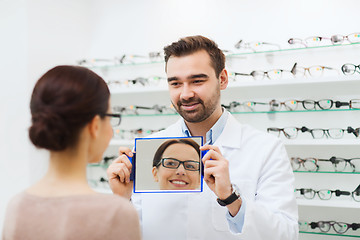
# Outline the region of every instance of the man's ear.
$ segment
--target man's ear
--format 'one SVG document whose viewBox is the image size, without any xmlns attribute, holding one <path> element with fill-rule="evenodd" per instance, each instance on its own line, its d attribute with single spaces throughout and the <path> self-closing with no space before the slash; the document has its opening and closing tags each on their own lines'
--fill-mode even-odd
<svg viewBox="0 0 360 240">
<path fill-rule="evenodd" d="M 158 171 L 157 167 L 153 167 L 152 172 L 155 182 L 158 182 L 158 176 L 157 175 Z"/>
<path fill-rule="evenodd" d="M 223 90 L 227 88 L 228 82 L 228 74 L 226 69 L 224 68 L 221 72 L 219 76 L 220 82 L 220 90 Z"/>
<path fill-rule="evenodd" d="M 99 115 L 96 115 L 90 122 L 88 125 L 89 133 L 90 131 L 90 136 L 94 137 L 92 138 L 97 138 L 99 134 L 100 128 L 100 122 L 101 120 Z"/>
</svg>

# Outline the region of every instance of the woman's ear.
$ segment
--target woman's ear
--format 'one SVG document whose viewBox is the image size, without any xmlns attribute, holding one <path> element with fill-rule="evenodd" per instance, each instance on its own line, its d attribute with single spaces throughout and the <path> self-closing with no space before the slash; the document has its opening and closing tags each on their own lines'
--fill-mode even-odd
<svg viewBox="0 0 360 240">
<path fill-rule="evenodd" d="M 91 137 L 96 138 L 99 136 L 100 128 L 100 124 L 101 126 L 100 122 L 101 120 L 99 115 L 96 115 L 91 121 L 88 125 L 88 127 L 90 134 Z"/>
<path fill-rule="evenodd" d="M 153 167 L 152 172 L 155 182 L 158 182 L 158 176 L 157 175 L 158 171 L 157 167 Z"/>
<path fill-rule="evenodd" d="M 228 74 L 226 69 L 224 68 L 221 72 L 219 76 L 220 82 L 220 89 L 223 90 L 227 88 L 228 82 Z"/>
</svg>

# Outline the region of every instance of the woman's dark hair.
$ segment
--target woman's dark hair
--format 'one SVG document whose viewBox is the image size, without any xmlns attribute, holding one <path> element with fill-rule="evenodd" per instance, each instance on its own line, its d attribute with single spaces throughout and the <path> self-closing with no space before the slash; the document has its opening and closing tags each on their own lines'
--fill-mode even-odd
<svg viewBox="0 0 360 240">
<path fill-rule="evenodd" d="M 80 130 L 97 115 L 106 113 L 108 109 L 108 105 L 110 94 L 108 87 L 104 80 L 94 72 L 86 68 L 77 66 L 58 66 L 51 69 L 42 76 L 37 82 L 33 90 L 31 98 L 30 106 L 32 118 L 32 124 L 29 129 L 29 138 L 36 147 L 56 151 L 64 150 L 76 144 Z"/>
<path fill-rule="evenodd" d="M 170 45 L 169 45 L 164 48 L 165 58 L 165 70 L 166 72 L 167 63 L 170 57 L 173 56 L 177 57 L 186 56 L 201 50 L 205 50 L 209 55 L 211 60 L 211 64 L 215 71 L 217 79 L 221 72 L 225 67 L 225 56 L 223 52 L 219 49 L 217 44 L 213 41 L 205 37 L 199 35 L 197 36 L 190 36 L 182 38 L 176 42 L 174 42 Z"/>
<path fill-rule="evenodd" d="M 180 138 L 178 139 L 173 139 L 166 141 L 160 145 L 155 154 L 154 153 L 153 163 L 153 167 L 157 166 L 161 160 L 164 152 L 170 145 L 177 144 L 177 143 L 186 144 L 192 146 L 197 152 L 200 157 L 200 147 L 195 141 L 191 139 Z"/>
</svg>

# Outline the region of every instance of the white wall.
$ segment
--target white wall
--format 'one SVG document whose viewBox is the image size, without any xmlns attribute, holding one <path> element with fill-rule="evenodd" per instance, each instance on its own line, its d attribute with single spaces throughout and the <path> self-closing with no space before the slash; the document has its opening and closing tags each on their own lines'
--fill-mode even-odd
<svg viewBox="0 0 360 240">
<path fill-rule="evenodd" d="M 126 1 L 105 0 L 103 1 L 94 1 L 94 8 L 93 43 L 91 51 L 91 56 L 115 56 L 124 53 L 147 53 L 151 51 L 161 50 L 166 45 L 184 36 L 201 34 L 209 37 L 216 41 L 222 49 L 234 49 L 233 45 L 240 39 L 247 41 L 267 41 L 287 45 L 287 40 L 291 37 L 306 37 L 315 35 L 324 36 L 330 36 L 334 34 L 348 34 L 358 30 L 355 24 L 358 19 L 355 7 L 359 2 L 355 0 L 336 1 L 332 0 L 319 0 L 315 1 L 309 0 L 275 0 L 271 1 L 259 0 L 255 1 L 249 0 L 156 0 L 149 1 L 143 0 Z"/>
<path fill-rule="evenodd" d="M 29 143 L 27 134 L 30 118 L 28 106 L 31 92 L 36 79 L 48 69 L 56 64 L 71 64 L 84 57 L 114 57 L 125 53 L 132 54 L 136 53 L 145 54 L 151 51 L 160 51 L 164 46 L 183 36 L 201 34 L 209 37 L 216 41 L 221 48 L 234 50 L 233 45 L 240 39 L 247 41 L 267 41 L 286 45 L 289 37 L 305 37 L 314 35 L 327 36 L 334 34 L 348 34 L 359 30 L 355 25 L 358 21 L 357 0 L 336 1 L 332 0 L 275 0 L 271 1 L 235 0 L 121 0 L 74 0 L 0 0 L 0 51 L 1 55 L 0 120 L 0 151 L 2 159 L 0 163 L 0 231 L 2 225 L 5 206 L 11 196 L 20 191 L 40 177 L 46 167 L 46 154 L 35 150 Z"/>
<path fill-rule="evenodd" d="M 0 81 L 0 151 L 1 155 L 0 168 L 0 229 L 1 231 L 4 209 L 9 198 L 21 189 L 28 185 L 29 181 L 29 169 L 28 165 L 29 159 L 29 146 L 26 134 L 26 127 L 28 126 L 29 112 L 27 107 L 29 95 L 27 76 L 28 69 L 27 62 L 28 55 L 27 42 L 28 38 L 27 33 L 27 29 L 25 28 L 27 16 L 26 1 L 22 0 L 13 1 L 11 0 L 0 1 L 0 30 L 1 34 L 0 41 L 0 52 L 2 56 L 0 62 L 0 70 L 1 74 Z"/>
<path fill-rule="evenodd" d="M 1 82 L 0 93 L 0 151 L 2 160 L 0 162 L 0 234 L 2 229 L 6 205 L 10 198 L 27 187 L 42 176 L 47 166 L 47 152 L 37 150 L 29 143 L 27 130 L 30 122 L 29 102 L 33 86 L 38 78 L 47 70 L 56 65 L 63 64 L 74 64 L 76 59 L 83 57 L 90 47 L 90 40 L 91 18 L 89 17 L 91 2 L 84 0 L 70 1 L 72 0 L 58 1 L 36 0 L 0 0 L 0 56 Z"/>
</svg>

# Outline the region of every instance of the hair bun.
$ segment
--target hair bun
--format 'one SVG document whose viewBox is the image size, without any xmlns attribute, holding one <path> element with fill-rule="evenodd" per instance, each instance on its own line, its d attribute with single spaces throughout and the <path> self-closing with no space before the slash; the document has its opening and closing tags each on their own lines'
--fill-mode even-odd
<svg viewBox="0 0 360 240">
<path fill-rule="evenodd" d="M 67 141 L 70 135 L 70 131 L 67 128 L 63 118 L 57 114 L 51 112 L 45 111 L 39 111 L 32 115 L 32 124 L 29 130 L 29 135 L 30 139 L 35 146 L 39 148 L 44 148 L 49 150 L 58 151 L 64 150 L 67 146 Z"/>
</svg>

